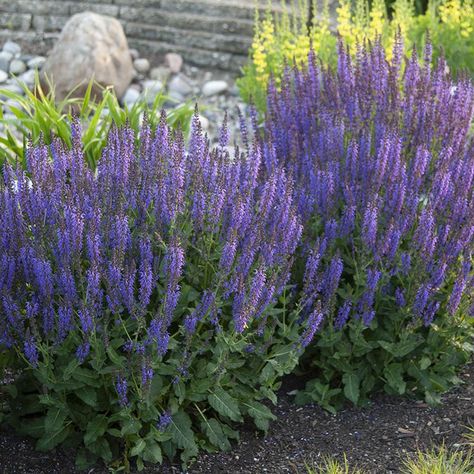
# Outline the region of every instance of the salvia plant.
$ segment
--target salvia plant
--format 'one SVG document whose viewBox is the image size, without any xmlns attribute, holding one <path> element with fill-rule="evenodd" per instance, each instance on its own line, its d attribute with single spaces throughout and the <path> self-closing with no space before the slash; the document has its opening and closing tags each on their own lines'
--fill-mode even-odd
<svg viewBox="0 0 474 474">
<path fill-rule="evenodd" d="M 264 110 L 266 103 L 266 88 L 272 75 L 278 86 L 286 64 L 305 64 L 310 48 L 316 50 L 319 60 L 335 68 L 337 61 L 337 37 L 342 38 L 354 56 L 358 45 L 366 40 L 374 41 L 378 36 L 389 58 L 392 51 L 396 35 L 400 31 L 405 38 L 407 46 L 405 53 L 409 54 L 411 48 L 414 43 L 420 51 L 429 37 L 435 60 L 442 54 L 453 74 L 465 70 L 472 75 L 474 71 L 474 8 L 471 0 L 431 0 L 425 14 L 415 15 L 415 0 L 395 0 L 389 11 L 384 0 L 339 0 L 336 4 L 336 20 L 332 19 L 330 4 L 327 0 L 305 0 L 299 2 L 289 12 L 287 5 L 283 6 L 282 12 L 272 12 L 270 8 L 265 15 L 256 17 L 254 40 L 249 52 L 249 61 L 243 70 L 243 75 L 237 82 L 242 96 L 246 101 L 253 102 L 260 110 Z M 314 13 L 309 17 L 310 10 Z"/>
<path fill-rule="evenodd" d="M 385 388 L 389 393 L 399 394 L 420 392 L 431 404 L 439 401 L 439 394 L 458 381 L 454 369 L 467 360 L 472 347 L 473 276 L 474 228 L 474 141 L 470 130 L 474 104 L 474 86 L 468 78 L 452 81 L 442 60 L 436 68 L 430 68 L 431 45 L 425 48 L 423 65 L 419 64 L 415 50 L 401 75 L 403 45 L 398 37 L 391 62 L 387 61 L 381 42 L 360 49 L 355 60 L 341 42 L 338 67 L 334 72 L 320 66 L 314 52 L 310 52 L 307 68 L 286 70 L 280 91 L 271 82 L 267 103 L 265 159 L 269 169 L 284 167 L 294 181 L 294 196 L 304 227 L 301 255 L 295 266 L 294 279 L 299 284 L 300 296 L 294 311 L 306 315 L 309 322 L 301 344 L 309 346 L 302 364 L 316 376 L 298 396 L 299 401 L 315 400 L 332 410 L 345 399 L 361 404 L 372 391 Z"/>
<path fill-rule="evenodd" d="M 237 423 L 253 418 L 258 429 L 266 430 L 273 414 L 260 400 L 274 400 L 281 375 L 294 369 L 297 359 L 298 326 L 281 317 L 294 252 L 303 230 L 293 200 L 292 183 L 283 170 L 275 168 L 267 176 L 259 143 L 246 144 L 230 158 L 227 148 L 228 132 L 224 124 L 218 148 L 210 150 L 196 114 L 188 147 L 181 132 L 168 127 L 165 114 L 155 129 L 145 122 L 138 133 L 127 127 L 111 131 L 95 171 L 86 165 L 78 122 L 72 125 L 72 148 L 57 140 L 26 148 L 26 168 L 6 165 L 0 185 L 0 338 L 2 349 L 10 352 L 20 374 L 8 389 L 11 407 L 6 419 L 23 433 L 37 438 L 37 449 L 48 450 L 62 443 L 79 449 L 77 463 L 82 468 L 100 458 L 112 465 L 129 467 L 132 460 L 141 470 L 146 462 L 161 462 L 163 454 L 171 458 L 178 452 L 186 462 L 201 449 L 212 450 L 229 448 L 229 439 L 238 437 Z"/>
</svg>

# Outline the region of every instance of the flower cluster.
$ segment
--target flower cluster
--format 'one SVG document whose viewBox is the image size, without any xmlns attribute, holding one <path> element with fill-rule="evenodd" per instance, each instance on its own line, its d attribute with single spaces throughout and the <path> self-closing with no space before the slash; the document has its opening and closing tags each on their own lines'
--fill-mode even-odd
<svg viewBox="0 0 474 474">
<path fill-rule="evenodd" d="M 137 378 L 145 388 L 153 377 L 150 361 L 167 355 L 174 332 L 181 332 L 189 345 L 198 326 L 241 333 L 255 322 L 265 325 L 266 309 L 282 291 L 289 277 L 291 259 L 301 235 L 300 219 L 292 202 L 292 185 L 282 169 L 276 168 L 266 177 L 262 161 L 262 151 L 257 143 L 230 157 L 227 148 L 227 132 L 224 124 L 219 147 L 211 151 L 196 114 L 187 150 L 182 134 L 169 128 L 164 115 L 155 131 L 145 123 L 138 136 L 129 128 L 112 130 L 96 171 L 87 167 L 83 156 L 78 125 L 73 123 L 74 144 L 71 150 L 56 140 L 51 146 L 30 147 L 27 152 L 27 170 L 6 166 L 0 186 L 0 311 L 5 315 L 0 322 L 0 342 L 3 347 L 16 347 L 33 366 L 37 366 L 43 351 L 58 347 L 72 338 L 76 341 L 75 358 L 83 364 L 92 354 L 92 347 L 99 338 L 108 347 L 110 333 L 122 326 L 122 346 L 115 349 L 135 355 Z M 127 405 L 132 384 L 126 372 L 117 374 L 113 382 L 120 405 Z"/>
<path fill-rule="evenodd" d="M 306 268 L 302 285 L 304 296 L 302 304 L 307 312 L 334 318 L 334 324 L 339 328 L 351 317 L 370 325 L 374 318 L 389 312 L 399 312 L 429 325 L 439 313 L 455 314 L 465 295 L 472 297 L 474 236 L 474 142 L 469 132 L 474 108 L 474 87 L 470 81 L 462 79 L 454 83 L 446 73 L 442 61 L 434 70 L 430 68 L 430 44 L 425 51 L 424 65 L 420 65 L 414 52 L 400 81 L 403 46 L 399 39 L 394 49 L 392 61 L 387 63 L 382 45 L 378 42 L 371 49 L 360 49 L 355 62 L 341 44 L 337 72 L 327 71 L 319 66 L 314 53 L 310 53 L 308 68 L 288 70 L 279 93 L 274 85 L 270 86 L 265 127 L 267 144 L 265 159 L 270 169 L 283 166 L 295 180 L 294 195 L 305 226 L 304 245 Z M 319 328 L 321 316 L 307 319 Z"/>
<path fill-rule="evenodd" d="M 334 26 L 338 37 L 342 39 L 353 55 L 357 54 L 357 46 L 365 41 L 373 41 L 378 37 L 384 46 L 387 57 L 391 55 L 397 32 L 401 33 L 407 40 L 408 47 L 415 43 L 419 49 L 427 42 L 428 35 L 433 46 L 435 59 L 443 53 L 451 70 L 457 73 L 464 70 L 474 73 L 474 8 L 470 0 L 452 0 L 430 1 L 426 13 L 415 15 L 416 3 L 412 0 L 395 0 L 390 7 L 390 15 L 384 0 L 376 0 L 369 2 L 365 0 L 337 0 L 336 5 L 337 20 Z M 244 100 L 254 102 L 260 110 L 265 108 L 265 91 L 272 75 L 278 87 L 283 74 L 285 65 L 294 63 L 298 66 L 306 61 L 310 48 L 314 49 L 323 63 L 335 66 L 337 61 L 337 39 L 331 28 L 332 18 L 327 0 L 315 0 L 311 2 L 313 13 L 312 18 L 308 17 L 307 2 L 303 3 L 289 14 L 285 11 L 279 14 L 268 11 L 265 18 L 257 20 L 251 51 L 249 64 L 245 65 L 243 77 L 239 79 L 238 84 Z"/>
</svg>

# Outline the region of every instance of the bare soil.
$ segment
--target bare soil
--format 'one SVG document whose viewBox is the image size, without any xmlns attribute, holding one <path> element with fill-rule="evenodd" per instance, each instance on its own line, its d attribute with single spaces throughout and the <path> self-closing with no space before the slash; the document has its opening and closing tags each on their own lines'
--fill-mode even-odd
<svg viewBox="0 0 474 474">
<path fill-rule="evenodd" d="M 189 470 L 189 474 L 219 473 L 234 474 L 255 474 L 306 473 L 305 464 L 316 462 L 324 456 L 330 455 L 341 460 L 346 456 L 351 466 L 356 466 L 370 473 L 399 473 L 402 463 L 401 458 L 419 449 L 426 449 L 444 444 L 448 447 L 461 447 L 467 442 L 463 436 L 474 422 L 474 363 L 467 366 L 462 373 L 463 385 L 445 395 L 441 406 L 432 408 L 419 401 L 389 396 L 382 394 L 375 396 L 370 405 L 363 408 L 349 407 L 332 416 L 314 404 L 300 407 L 293 404 L 292 399 L 286 392 L 294 386 L 295 380 L 287 380 L 278 405 L 274 411 L 278 418 L 272 425 L 268 435 L 264 437 L 249 426 L 243 426 L 240 442 L 230 452 L 214 454 L 201 454 Z M 33 441 L 15 435 L 10 429 L 4 428 L 0 433 L 0 473 L 11 474 L 75 474 L 74 453 L 59 449 L 49 453 L 36 453 Z M 145 474 L 169 474 L 182 472 L 178 464 L 146 468 Z M 102 467 L 94 467 L 89 473 L 106 474 L 107 470 Z"/>
</svg>

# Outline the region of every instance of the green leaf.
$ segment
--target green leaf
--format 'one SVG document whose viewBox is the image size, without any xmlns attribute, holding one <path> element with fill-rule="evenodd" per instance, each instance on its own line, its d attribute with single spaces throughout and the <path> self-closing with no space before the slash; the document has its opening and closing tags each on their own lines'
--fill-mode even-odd
<svg viewBox="0 0 474 474">
<path fill-rule="evenodd" d="M 169 430 L 172 435 L 172 439 L 178 447 L 187 451 L 191 455 L 197 455 L 198 449 L 194 438 L 194 434 L 191 428 L 192 425 L 191 420 L 185 412 L 179 411 L 173 415 Z"/>
<path fill-rule="evenodd" d="M 91 452 L 95 454 L 101 458 L 107 463 L 111 461 L 113 457 L 111 449 L 109 444 L 105 437 L 101 437 L 103 438 L 98 438 L 95 442 L 88 446 L 88 448 Z"/>
<path fill-rule="evenodd" d="M 385 341 L 381 340 L 377 341 L 379 345 L 391 354 L 396 357 L 400 358 L 404 357 L 410 353 L 420 345 L 423 341 L 417 338 L 411 337 L 413 338 L 408 338 L 398 343 L 392 343 Z"/>
<path fill-rule="evenodd" d="M 90 444 L 94 442 L 99 438 L 103 436 L 107 430 L 108 425 L 108 421 L 106 415 L 97 415 L 93 420 L 88 423 L 84 437 L 84 442 L 86 445 Z"/>
<path fill-rule="evenodd" d="M 224 433 L 222 429 L 221 424 L 218 420 L 214 418 L 210 418 L 202 422 L 201 426 L 202 430 L 207 436 L 210 442 L 221 450 L 229 450 L 231 446 L 226 435 Z"/>
<path fill-rule="evenodd" d="M 131 434 L 138 434 L 142 426 L 142 425 L 139 420 L 133 419 L 128 419 L 124 424 L 121 431 L 123 437 Z"/>
<path fill-rule="evenodd" d="M 406 387 L 406 383 L 403 379 L 403 365 L 400 363 L 393 363 L 384 368 L 384 375 L 386 379 L 389 386 L 396 391 L 399 395 L 405 393 Z"/>
<path fill-rule="evenodd" d="M 62 406 L 51 408 L 48 411 L 44 421 L 44 429 L 46 433 L 52 433 L 57 431 L 62 428 L 67 417 L 67 412 Z"/>
<path fill-rule="evenodd" d="M 44 434 L 45 430 L 44 426 L 45 422 L 44 416 L 40 418 L 25 418 L 21 419 L 21 426 L 15 426 L 15 427 L 19 433 L 28 436 L 35 438 L 39 438 Z"/>
<path fill-rule="evenodd" d="M 74 391 L 74 394 L 83 401 L 83 402 L 92 407 L 96 407 L 97 405 L 97 392 L 93 387 L 87 386 L 85 387 L 84 387 Z"/>
<path fill-rule="evenodd" d="M 154 441 L 152 441 L 148 440 L 147 443 L 146 448 L 143 454 L 143 459 L 148 462 L 161 464 L 162 462 L 162 452 L 160 447 L 159 444 Z"/>
<path fill-rule="evenodd" d="M 358 376 L 354 373 L 345 373 L 342 378 L 342 381 L 344 385 L 344 395 L 351 401 L 355 404 L 357 404 L 359 400 L 360 392 L 359 388 L 360 384 L 360 380 Z"/>
<path fill-rule="evenodd" d="M 72 378 L 81 382 L 87 385 L 95 387 L 100 387 L 102 382 L 101 383 L 100 375 L 95 371 L 81 367 L 77 367 L 72 374 Z"/>
<path fill-rule="evenodd" d="M 208 396 L 208 400 L 211 406 L 220 414 L 224 416 L 229 418 L 234 421 L 242 421 L 242 418 L 237 401 L 233 398 L 224 390 L 220 387 L 218 387 Z"/>
<path fill-rule="evenodd" d="M 130 451 L 130 455 L 133 456 L 137 456 L 141 454 L 144 451 L 146 447 L 146 443 L 144 439 L 140 438 L 136 443 L 132 449 Z"/>
<path fill-rule="evenodd" d="M 36 444 L 36 449 L 40 451 L 48 451 L 52 449 L 61 443 L 66 439 L 69 434 L 70 430 L 69 424 L 65 425 L 61 425 L 57 430 L 51 432 L 47 432 L 40 438 L 38 440 Z"/>
<path fill-rule="evenodd" d="M 270 421 L 276 420 L 276 416 L 272 413 L 270 409 L 261 403 L 256 401 L 251 401 L 245 404 L 248 408 L 248 413 L 254 420 L 256 426 L 260 429 L 264 431 L 268 431 Z"/>
</svg>

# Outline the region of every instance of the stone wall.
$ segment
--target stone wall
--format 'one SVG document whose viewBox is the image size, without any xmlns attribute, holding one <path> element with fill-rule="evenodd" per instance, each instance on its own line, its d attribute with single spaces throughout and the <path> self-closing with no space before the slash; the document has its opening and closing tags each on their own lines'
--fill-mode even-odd
<svg viewBox="0 0 474 474">
<path fill-rule="evenodd" d="M 49 49 L 63 26 L 71 15 L 87 10 L 116 17 L 120 20 L 125 30 L 130 46 L 139 50 L 142 55 L 157 56 L 170 51 L 180 53 L 188 63 L 208 67 L 215 67 L 236 72 L 246 60 L 247 50 L 251 43 L 255 5 L 255 0 L 92 0 L 74 1 L 52 0 L 0 0 L 0 40 L 13 39 L 34 48 Z M 258 0 L 261 9 L 267 4 L 267 0 Z"/>
</svg>

